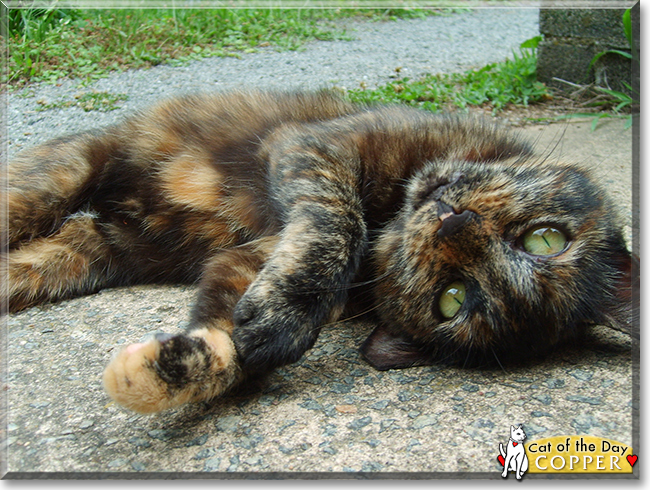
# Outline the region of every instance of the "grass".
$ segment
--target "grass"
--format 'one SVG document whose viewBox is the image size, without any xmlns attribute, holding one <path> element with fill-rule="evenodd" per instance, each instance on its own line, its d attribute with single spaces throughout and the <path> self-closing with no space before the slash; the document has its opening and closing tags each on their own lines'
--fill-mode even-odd
<svg viewBox="0 0 650 490">
<path fill-rule="evenodd" d="M 0 86 L 21 87 L 33 82 L 55 82 L 64 78 L 80 79 L 82 86 L 113 71 L 154 66 L 162 63 L 179 64 L 195 59 L 213 56 L 234 56 L 269 46 L 283 50 L 295 50 L 312 40 L 349 39 L 344 30 L 336 26 L 335 20 L 353 17 L 377 21 L 447 14 L 459 9 L 214 9 L 202 10 L 180 9 L 130 9 L 84 10 L 47 8 L 8 10 L 8 32 L 0 39 L 3 52 L 8 52 L 7 70 L 0 74 Z M 348 97 L 354 101 L 370 103 L 401 102 L 437 112 L 452 108 L 489 107 L 495 114 L 509 105 L 525 106 L 551 98 L 548 89 L 536 80 L 536 47 L 540 37 L 525 41 L 510 60 L 463 73 L 432 75 L 416 80 L 402 78 L 374 90 L 349 90 Z M 41 110 L 75 105 L 87 110 L 114 110 L 126 96 L 83 91 L 75 100 L 43 101 Z M 620 92 L 597 88 L 600 92 L 595 104 L 600 110 L 595 116 L 594 125 L 604 117 L 620 117 L 637 101 Z M 625 33 L 631 40 L 628 14 Z"/>
<path fill-rule="evenodd" d="M 586 109 L 601 109 L 596 113 L 580 113 L 569 115 L 564 118 L 587 117 L 592 118 L 592 131 L 596 130 L 599 120 L 606 118 L 626 118 L 625 129 L 631 128 L 633 121 L 633 113 L 639 113 L 640 107 L 640 100 L 634 97 L 637 93 L 628 83 L 622 82 L 625 92 L 593 85 L 585 86 L 570 84 L 578 88 L 572 95 L 576 98 L 583 97 L 585 93 L 594 96 L 582 104 Z M 638 63 L 639 59 L 633 37 L 631 8 L 624 11 L 622 18 L 622 27 L 629 46 L 630 52 L 613 49 L 603 51 L 594 56 L 589 65 L 590 70 L 602 56 L 614 54 Z"/>
<path fill-rule="evenodd" d="M 232 56 L 269 46 L 294 51 L 310 40 L 348 39 L 344 30 L 335 26 L 333 20 L 352 16 L 376 19 L 410 18 L 442 13 L 434 9 L 329 9 L 196 9 L 122 9 L 100 10 L 48 9 L 15 9 L 8 12 L 8 35 L 2 38 L 9 53 L 7 71 L 0 83 L 15 86 L 22 86 L 30 82 L 55 82 L 62 78 L 75 78 L 90 81 L 113 71 L 154 66 L 163 63 L 182 63 L 192 59 L 214 56 Z"/>
<path fill-rule="evenodd" d="M 558 119 L 564 119 L 587 118 L 592 120 L 592 132 L 596 129 L 600 120 L 613 118 L 620 119 L 625 119 L 625 129 L 629 129 L 633 123 L 633 113 L 639 113 L 639 101 L 626 93 L 609 89 L 592 84 L 586 85 L 571 84 L 565 82 L 575 88 L 574 92 L 569 93 L 568 97 L 579 110 L 575 113 L 563 116 L 559 116 Z M 634 92 L 631 86 L 623 81 L 623 85 L 627 88 L 630 93 Z"/>
<path fill-rule="evenodd" d="M 536 37 L 522 43 L 518 53 L 513 53 L 513 58 L 500 63 L 490 64 L 480 69 L 467 71 L 461 73 L 430 75 L 417 80 L 402 78 L 373 90 L 368 90 L 364 88 L 351 90 L 347 93 L 350 99 L 357 102 L 372 103 L 393 103 L 398 102 L 416 106 L 435 112 L 441 112 L 455 107 L 464 109 L 470 106 L 490 106 L 494 112 L 498 112 L 510 104 L 524 106 L 550 98 L 550 94 L 546 86 L 536 80 L 536 48 L 540 38 Z"/>
<path fill-rule="evenodd" d="M 43 99 L 36 101 L 39 105 L 39 111 L 56 108 L 62 108 L 76 106 L 81 108 L 86 112 L 94 111 L 107 112 L 119 108 L 119 103 L 128 99 L 127 94 L 117 94 L 106 92 L 92 91 L 90 92 L 82 92 L 75 95 L 73 100 L 67 100 L 63 99 L 53 102 L 49 102 Z"/>
<path fill-rule="evenodd" d="M 64 77 L 94 79 L 110 71 L 148 67 L 167 62 L 181 62 L 200 57 L 232 55 L 259 47 L 274 45 L 284 49 L 296 49 L 303 42 L 314 39 L 329 40 L 341 37 L 341 32 L 321 26 L 321 21 L 307 11 L 245 10 L 134 10 L 57 10 L 50 14 L 26 16 L 11 26 L 7 42 L 10 55 L 8 61 L 9 76 L 7 82 L 21 84 L 31 81 L 55 81 Z"/>
</svg>

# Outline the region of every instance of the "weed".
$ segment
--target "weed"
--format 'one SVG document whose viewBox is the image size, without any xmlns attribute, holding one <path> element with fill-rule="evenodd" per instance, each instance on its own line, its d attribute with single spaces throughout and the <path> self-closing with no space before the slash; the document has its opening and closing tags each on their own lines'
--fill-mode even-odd
<svg viewBox="0 0 650 490">
<path fill-rule="evenodd" d="M 625 118 L 625 129 L 629 129 L 632 126 L 633 120 L 632 114 L 628 112 L 638 101 L 625 93 L 593 85 L 578 86 L 578 90 L 568 96 L 572 99 L 577 99 L 584 96 L 585 93 L 596 94 L 588 100 L 590 101 L 579 103 L 583 110 L 595 110 L 598 112 L 579 112 L 563 116 L 559 116 L 555 119 L 564 119 L 587 118 L 592 119 L 591 129 L 594 131 L 601 120 L 611 118 Z M 632 88 L 628 83 L 622 82 L 631 92 Z"/>
<path fill-rule="evenodd" d="M 584 98 L 585 94 L 593 95 L 590 99 L 582 103 L 582 107 L 589 109 L 595 109 L 600 112 L 582 112 L 560 117 L 558 119 L 581 118 L 592 118 L 591 128 L 593 132 L 601 120 L 605 118 L 626 118 L 625 129 L 631 128 L 633 121 L 631 110 L 638 108 L 639 100 L 623 92 L 595 85 L 583 86 L 562 81 L 577 88 L 570 96 L 575 99 Z M 638 60 L 638 55 L 632 36 L 631 9 L 627 9 L 622 15 L 622 26 L 630 48 L 630 52 L 612 49 L 600 52 L 593 57 L 588 67 L 590 70 L 602 56 L 609 54 L 615 54 L 631 60 Z M 627 83 L 621 82 L 631 95 L 635 93 L 634 89 Z"/>
<path fill-rule="evenodd" d="M 107 92 L 91 91 L 93 92 L 83 92 L 75 95 L 73 100 L 68 100 L 62 99 L 55 102 L 49 102 L 43 99 L 37 101 L 40 107 L 36 110 L 42 111 L 50 109 L 72 107 L 74 106 L 79 107 L 86 112 L 94 111 L 107 112 L 119 108 L 119 102 L 127 100 L 128 96 L 125 94 L 115 94 Z"/>
<path fill-rule="evenodd" d="M 297 50 L 309 40 L 326 40 L 349 39 L 344 29 L 336 26 L 332 20 L 357 16 L 365 18 L 388 19 L 439 14 L 440 10 L 430 9 L 225 9 L 114 9 L 110 10 L 24 9 L 9 10 L 9 34 L 5 40 L 9 54 L 7 66 L 8 73 L 0 82 L 19 86 L 31 81 L 54 82 L 62 78 L 80 78 L 89 82 L 110 72 L 134 68 L 144 68 L 164 63 L 183 63 L 189 60 L 215 56 L 232 56 L 270 46 L 282 50 Z"/>
<path fill-rule="evenodd" d="M 429 75 L 417 80 L 402 78 L 374 90 L 354 89 L 348 92 L 349 98 L 354 101 L 369 103 L 386 103 L 399 102 L 417 106 L 435 112 L 440 112 L 451 107 L 464 108 L 468 106 L 491 106 L 494 112 L 498 112 L 510 104 L 526 106 L 549 97 L 548 89 L 544 85 L 536 80 L 536 48 L 540 39 L 539 35 L 522 43 L 518 53 L 513 53 L 513 58 L 500 63 L 490 64 L 480 69 L 467 71 L 463 73 Z"/>
<path fill-rule="evenodd" d="M 153 66 L 173 60 L 181 61 L 212 56 L 222 56 L 272 45 L 279 49 L 297 49 L 307 40 L 331 40 L 345 37 L 343 31 L 326 23 L 326 18 L 317 11 L 260 9 L 256 10 L 224 9 L 215 10 L 123 9 L 119 10 L 76 10 L 69 14 L 30 15 L 21 10 L 22 18 L 15 15 L 6 40 L 9 53 L 7 82 L 19 85 L 31 81 L 54 81 L 66 77 L 93 79 L 104 75 L 110 71 Z"/>
<path fill-rule="evenodd" d="M 632 36 L 631 13 L 631 9 L 627 9 L 622 16 L 622 21 L 624 33 L 632 52 L 628 52 L 614 49 L 605 50 L 595 55 L 589 64 L 588 69 L 591 69 L 598 60 L 603 56 L 609 54 L 615 54 L 631 60 L 635 58 L 635 47 Z"/>
</svg>

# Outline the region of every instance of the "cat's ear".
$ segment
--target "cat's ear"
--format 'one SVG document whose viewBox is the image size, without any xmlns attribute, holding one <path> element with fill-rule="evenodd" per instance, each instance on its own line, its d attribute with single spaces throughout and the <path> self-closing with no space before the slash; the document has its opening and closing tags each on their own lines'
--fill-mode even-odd
<svg viewBox="0 0 650 490">
<path fill-rule="evenodd" d="M 426 364 L 430 364 L 429 357 L 421 348 L 410 341 L 400 336 L 396 336 L 390 332 L 383 326 L 378 326 L 371 334 L 362 345 L 360 350 L 365 359 L 377 370 L 383 370 L 403 368 Z"/>
<path fill-rule="evenodd" d="M 614 311 L 606 312 L 611 319 L 608 323 L 609 327 L 623 332 L 638 340 L 640 339 L 639 324 L 640 275 L 640 258 L 637 256 L 626 251 L 617 256 L 614 263 L 619 272 L 615 287 L 619 307 Z"/>
</svg>

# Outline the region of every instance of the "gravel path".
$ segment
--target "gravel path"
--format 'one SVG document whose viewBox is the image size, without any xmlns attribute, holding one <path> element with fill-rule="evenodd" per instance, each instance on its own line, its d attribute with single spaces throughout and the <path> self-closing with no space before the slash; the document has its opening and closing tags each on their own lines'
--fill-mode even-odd
<svg viewBox="0 0 650 490">
<path fill-rule="evenodd" d="M 533 8 L 515 9 L 478 9 L 470 12 L 412 20 L 400 20 L 389 22 L 349 22 L 348 33 L 353 37 L 353 41 L 312 42 L 299 51 L 278 52 L 271 48 L 263 49 L 259 53 L 245 54 L 238 58 L 211 58 L 192 62 L 179 68 L 165 65 L 146 70 L 135 70 L 113 75 L 84 88 L 79 88 L 79 82 L 67 81 L 58 86 L 43 84 L 25 89 L 8 97 L 7 123 L 10 155 L 21 148 L 66 133 L 87 129 L 89 122 L 95 127 L 113 123 L 125 115 L 165 97 L 180 93 L 247 88 L 315 89 L 325 87 L 357 88 L 363 82 L 370 88 L 390 81 L 399 66 L 403 76 L 415 77 L 428 73 L 452 72 L 503 60 L 523 41 L 538 34 L 538 10 Z M 63 100 L 74 100 L 74 94 L 90 90 L 128 95 L 128 100 L 117 110 L 105 113 L 97 112 L 87 113 L 79 108 L 53 109 L 41 111 L 39 101 L 51 103 Z"/>
</svg>

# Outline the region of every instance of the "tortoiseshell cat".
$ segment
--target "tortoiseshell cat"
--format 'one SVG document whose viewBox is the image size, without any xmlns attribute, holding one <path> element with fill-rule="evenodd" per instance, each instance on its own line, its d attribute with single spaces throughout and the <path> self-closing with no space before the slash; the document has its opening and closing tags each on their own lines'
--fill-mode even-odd
<svg viewBox="0 0 650 490">
<path fill-rule="evenodd" d="M 166 101 L 111 128 L 60 138 L 20 154 L 9 166 L 5 197 L 9 211 L 1 223 L 8 242 L 3 252 L 9 311 L 133 283 L 200 281 L 190 327 L 181 335 L 159 335 L 148 342 L 131 344 L 116 355 L 104 373 L 105 388 L 118 403 L 140 412 L 156 412 L 185 402 L 211 399 L 248 377 L 297 360 L 313 345 L 322 326 L 338 320 L 351 295 L 374 297 L 371 309 L 379 325 L 362 346 L 364 357 L 379 370 L 436 362 L 481 365 L 538 355 L 577 335 L 584 324 L 600 324 L 626 330 L 630 324 L 633 265 L 611 202 L 584 169 L 570 165 L 551 164 L 509 133 L 486 122 L 432 114 L 402 107 L 357 107 L 323 91 L 315 94 L 245 93 L 188 96 Z"/>
</svg>

